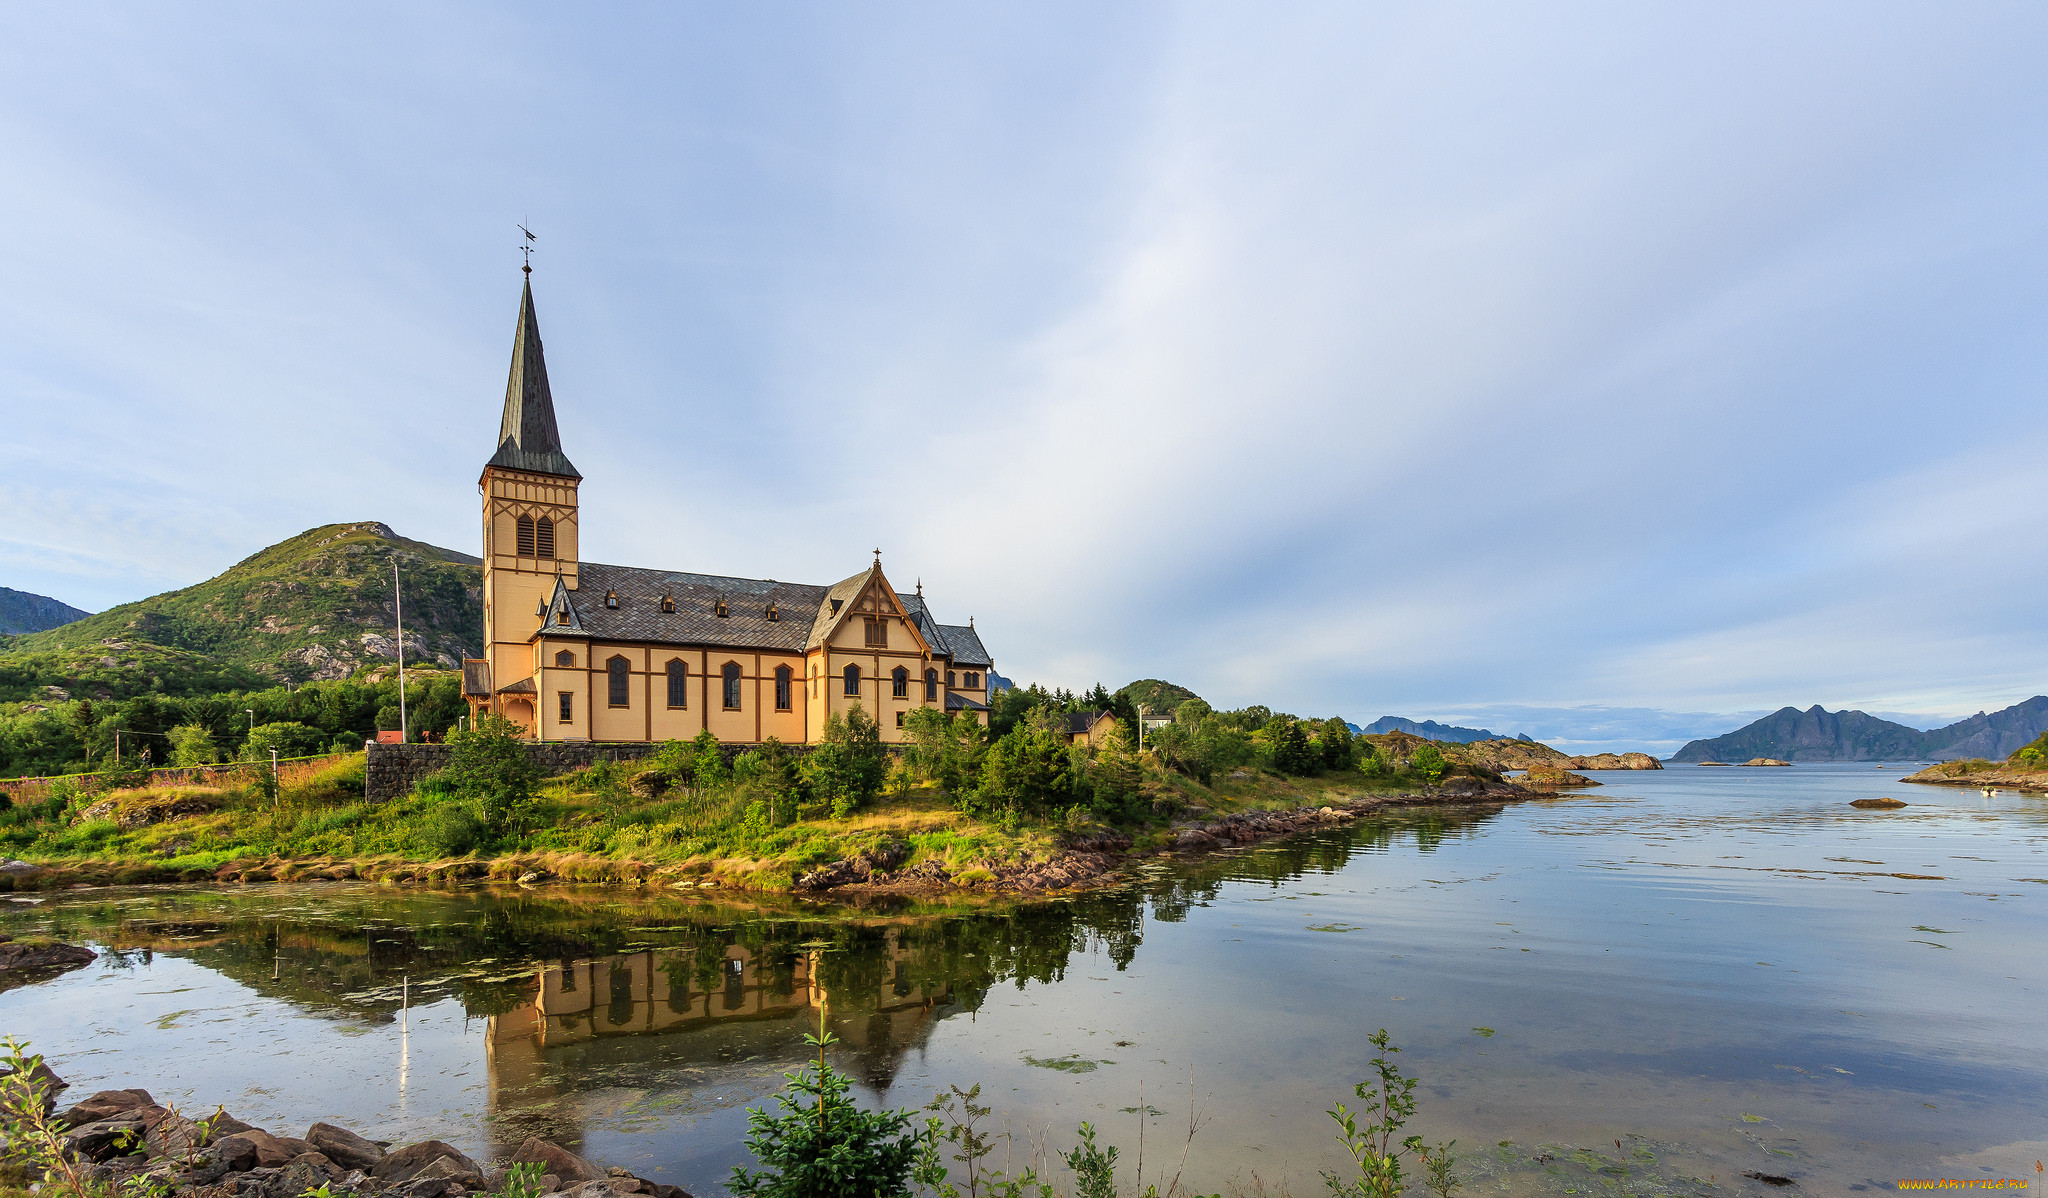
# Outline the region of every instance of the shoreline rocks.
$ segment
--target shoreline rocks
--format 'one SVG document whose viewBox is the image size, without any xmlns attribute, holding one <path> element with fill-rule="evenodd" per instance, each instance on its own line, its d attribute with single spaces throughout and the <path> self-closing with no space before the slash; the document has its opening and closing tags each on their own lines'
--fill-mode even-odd
<svg viewBox="0 0 2048 1198">
<path fill-rule="evenodd" d="M 1903 801 L 1887 797 L 1858 799 L 1851 801 L 1849 805 L 1855 808 L 1866 809 L 1893 809 L 1902 808 L 1908 805 Z"/>
<path fill-rule="evenodd" d="M 66 1151 L 83 1164 L 87 1180 L 124 1193 L 132 1183 L 153 1185 L 166 1194 L 202 1198 L 296 1198 L 321 1188 L 333 1198 L 463 1198 L 502 1190 L 511 1165 L 539 1167 L 541 1192 L 551 1198 L 692 1198 L 682 1187 L 641 1178 L 622 1168 L 602 1168 L 574 1152 L 530 1137 L 497 1169 L 489 1169 L 446 1142 L 427 1140 L 394 1148 L 329 1122 L 314 1122 L 303 1137 L 279 1136 L 223 1115 L 195 1121 L 155 1101 L 145 1089 L 97 1091 L 54 1117 Z"/>
<path fill-rule="evenodd" d="M 1758 757 L 1749 760 L 1743 763 L 1743 767 L 1789 767 L 1793 764 L 1788 761 L 1770 758 Z"/>
</svg>

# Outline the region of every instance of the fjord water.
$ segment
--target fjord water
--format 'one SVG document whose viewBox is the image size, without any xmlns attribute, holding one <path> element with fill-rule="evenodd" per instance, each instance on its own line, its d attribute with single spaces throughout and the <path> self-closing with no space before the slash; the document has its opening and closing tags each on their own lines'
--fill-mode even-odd
<svg viewBox="0 0 2048 1198">
<path fill-rule="evenodd" d="M 1133 1163 L 1142 1119 L 1147 1180 L 1163 1165 L 1210 1191 L 1259 1181 L 1306 1196 L 1341 1158 L 1324 1111 L 1366 1073 L 1371 1030 L 1387 1027 L 1418 1087 L 1421 1132 L 1458 1141 L 1469 1193 L 1757 1193 L 1752 1173 L 1792 1176 L 1808 1193 L 1894 1187 L 1901 1177 L 2027 1177 L 2048 1153 L 2048 1068 L 2043 903 L 2048 900 L 2048 798 L 1898 784 L 1902 768 L 1842 765 L 1600 774 L 1599 790 L 1507 807 L 1413 811 L 1189 864 L 1161 860 L 1119 889 L 1018 908 L 909 903 L 852 908 L 596 889 L 433 892 L 349 884 L 80 891 L 0 905 L 0 930 L 89 940 L 107 951 L 92 967 L 0 995 L 0 1030 L 29 1038 L 79 1090 L 131 1085 L 287 1133 L 324 1118 L 384 1140 L 440 1137 L 485 1158 L 534 1133 L 710 1195 L 744 1154 L 744 1108 L 773 1094 L 823 1010 L 867 1102 L 918 1106 L 947 1084 L 975 1084 L 1009 1129 L 1065 1147 L 1087 1119 Z M 1898 811 L 1856 811 L 1851 798 L 1903 797 Z M 1203 1123 L 1184 1148 L 1191 1104 Z"/>
</svg>

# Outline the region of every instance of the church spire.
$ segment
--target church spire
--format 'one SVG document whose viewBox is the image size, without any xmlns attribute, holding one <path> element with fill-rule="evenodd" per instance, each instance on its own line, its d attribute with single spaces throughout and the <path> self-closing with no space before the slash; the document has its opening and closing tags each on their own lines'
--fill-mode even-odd
<svg viewBox="0 0 2048 1198">
<path fill-rule="evenodd" d="M 582 477 L 562 452 L 532 296 L 529 266 L 520 309 L 497 450 L 486 465 L 577 478 Z"/>
</svg>

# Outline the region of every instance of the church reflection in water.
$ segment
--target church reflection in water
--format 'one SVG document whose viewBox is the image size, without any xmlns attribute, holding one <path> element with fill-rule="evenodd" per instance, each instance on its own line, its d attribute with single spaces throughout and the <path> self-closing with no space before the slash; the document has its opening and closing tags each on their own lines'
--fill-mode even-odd
<svg viewBox="0 0 2048 1198">
<path fill-rule="evenodd" d="M 978 988 L 963 1005 L 949 981 L 918 978 L 909 928 L 879 929 L 857 961 L 828 961 L 825 950 L 717 943 L 548 962 L 537 967 L 532 1001 L 489 1018 L 486 1044 L 492 1121 L 507 1148 L 532 1133 L 566 1144 L 580 1144 L 588 1117 L 620 1117 L 622 1108 L 688 1109 L 671 1094 L 772 1078 L 809 1054 L 803 1038 L 824 1023 L 839 1042 L 833 1049 L 834 1066 L 849 1072 L 878 1098 L 890 1090 L 904 1056 L 921 1045 L 938 1019 L 978 1006 Z"/>
</svg>

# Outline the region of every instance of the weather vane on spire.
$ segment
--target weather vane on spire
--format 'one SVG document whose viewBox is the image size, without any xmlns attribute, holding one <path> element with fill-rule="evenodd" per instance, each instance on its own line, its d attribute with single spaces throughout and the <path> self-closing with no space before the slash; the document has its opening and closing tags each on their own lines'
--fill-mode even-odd
<svg viewBox="0 0 2048 1198">
<path fill-rule="evenodd" d="M 524 236 L 526 243 L 519 245 L 525 260 L 522 269 L 523 273 L 531 275 L 530 257 L 537 239 L 535 235 L 522 224 L 516 225 Z"/>
</svg>

